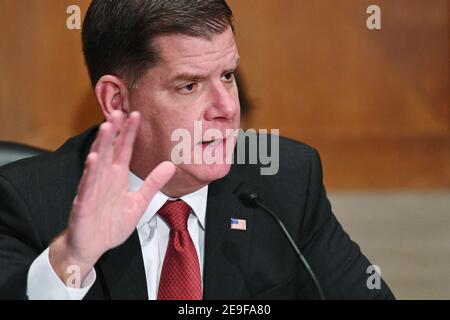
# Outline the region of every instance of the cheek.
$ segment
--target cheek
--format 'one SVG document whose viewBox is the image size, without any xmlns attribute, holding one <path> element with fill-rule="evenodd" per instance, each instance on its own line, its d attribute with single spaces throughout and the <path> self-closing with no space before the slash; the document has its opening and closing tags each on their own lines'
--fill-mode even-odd
<svg viewBox="0 0 450 320">
<path fill-rule="evenodd" d="M 136 101 L 136 111 L 140 111 L 142 116 L 140 135 L 148 141 L 152 141 L 166 148 L 170 145 L 174 146 L 177 142 L 171 142 L 171 137 L 173 132 L 178 129 L 186 129 L 192 136 L 194 131 L 194 125 L 195 121 L 201 121 L 203 116 L 204 106 L 207 103 L 201 99 L 192 99 L 188 96 L 174 95 L 162 90 L 158 95 L 153 96 L 147 95 Z"/>
</svg>

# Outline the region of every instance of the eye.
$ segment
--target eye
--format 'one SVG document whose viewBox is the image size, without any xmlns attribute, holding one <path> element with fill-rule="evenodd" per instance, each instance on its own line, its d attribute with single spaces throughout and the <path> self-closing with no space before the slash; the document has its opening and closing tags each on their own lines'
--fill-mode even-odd
<svg viewBox="0 0 450 320">
<path fill-rule="evenodd" d="M 234 79 L 235 73 L 233 72 L 229 72 L 223 75 L 223 79 L 227 82 L 232 82 Z"/>
<path fill-rule="evenodd" d="M 182 87 L 178 89 L 177 89 L 180 93 L 185 94 L 189 94 L 193 93 L 196 88 L 199 85 L 196 83 L 190 83 L 186 85 L 185 85 Z"/>
</svg>

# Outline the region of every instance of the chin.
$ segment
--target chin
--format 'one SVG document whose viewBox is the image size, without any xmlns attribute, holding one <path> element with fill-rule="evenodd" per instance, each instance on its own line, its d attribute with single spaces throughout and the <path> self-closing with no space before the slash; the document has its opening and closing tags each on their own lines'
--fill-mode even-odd
<svg viewBox="0 0 450 320">
<path fill-rule="evenodd" d="M 213 164 L 209 165 L 205 164 L 199 165 L 189 165 L 183 166 L 182 170 L 187 173 L 196 180 L 203 184 L 208 184 L 214 181 L 225 177 L 230 172 L 231 166 L 230 164 Z"/>
</svg>

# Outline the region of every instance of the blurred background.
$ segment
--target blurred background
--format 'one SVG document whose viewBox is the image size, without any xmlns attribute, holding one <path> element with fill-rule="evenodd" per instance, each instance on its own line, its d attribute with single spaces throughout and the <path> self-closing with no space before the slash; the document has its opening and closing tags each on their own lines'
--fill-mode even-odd
<svg viewBox="0 0 450 320">
<path fill-rule="evenodd" d="M 449 0 L 228 0 L 235 14 L 236 35 L 241 57 L 239 75 L 244 111 L 243 128 L 279 128 L 281 134 L 310 144 L 319 150 L 323 161 L 325 182 L 335 213 L 352 238 L 357 241 L 373 263 L 380 266 L 382 274 L 399 299 L 450 299 L 450 173 Z M 74 4 L 79 6 L 83 17 L 90 0 L 0 0 L 0 140 L 20 142 L 47 149 L 55 149 L 68 138 L 101 121 L 102 117 L 91 89 L 82 56 L 79 30 L 66 29 L 67 7 Z M 367 7 L 374 4 L 381 8 L 381 30 L 367 30 Z"/>
</svg>

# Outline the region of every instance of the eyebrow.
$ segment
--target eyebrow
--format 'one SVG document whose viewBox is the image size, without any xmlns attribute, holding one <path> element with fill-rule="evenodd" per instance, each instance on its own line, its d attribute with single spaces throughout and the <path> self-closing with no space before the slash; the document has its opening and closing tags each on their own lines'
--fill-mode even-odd
<svg viewBox="0 0 450 320">
<path fill-rule="evenodd" d="M 207 78 L 208 77 L 207 75 L 199 74 L 195 74 L 186 72 L 182 72 L 182 73 L 177 74 L 172 78 L 171 82 L 182 81 L 192 82 L 197 81 L 201 81 Z M 230 72 L 237 69 L 238 66 L 240 62 L 240 57 L 238 57 L 235 63 L 235 66 L 227 71 L 225 72 Z"/>
<path fill-rule="evenodd" d="M 184 72 L 178 74 L 172 78 L 171 82 L 182 81 L 192 82 L 199 81 L 206 79 L 208 77 L 205 75 L 199 74 L 195 74 Z"/>
</svg>

